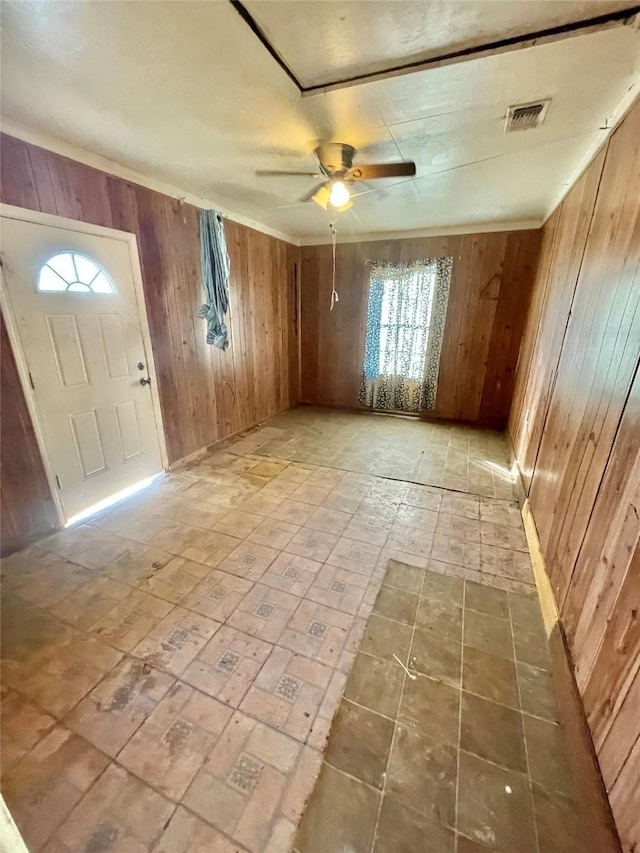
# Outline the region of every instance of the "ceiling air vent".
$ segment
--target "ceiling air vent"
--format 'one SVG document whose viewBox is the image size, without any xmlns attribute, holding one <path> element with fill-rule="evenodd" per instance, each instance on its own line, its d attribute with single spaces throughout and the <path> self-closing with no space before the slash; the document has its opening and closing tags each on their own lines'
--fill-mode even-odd
<svg viewBox="0 0 640 853">
<path fill-rule="evenodd" d="M 550 104 L 550 99 L 523 104 L 515 105 L 508 107 L 505 126 L 505 133 L 514 131 L 527 130 L 532 129 L 540 125 L 544 120 Z"/>
</svg>

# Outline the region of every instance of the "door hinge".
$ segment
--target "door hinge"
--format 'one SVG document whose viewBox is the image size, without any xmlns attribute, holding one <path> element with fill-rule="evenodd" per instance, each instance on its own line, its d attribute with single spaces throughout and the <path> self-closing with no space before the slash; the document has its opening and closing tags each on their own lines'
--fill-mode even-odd
<svg viewBox="0 0 640 853">
<path fill-rule="evenodd" d="M 55 477 L 58 489 L 61 490 L 61 485 L 60 480 L 58 475 L 56 473 Z"/>
<path fill-rule="evenodd" d="M 33 390 L 35 390 L 35 387 L 32 375 L 30 372 L 28 373 L 29 377 L 30 384 Z"/>
</svg>

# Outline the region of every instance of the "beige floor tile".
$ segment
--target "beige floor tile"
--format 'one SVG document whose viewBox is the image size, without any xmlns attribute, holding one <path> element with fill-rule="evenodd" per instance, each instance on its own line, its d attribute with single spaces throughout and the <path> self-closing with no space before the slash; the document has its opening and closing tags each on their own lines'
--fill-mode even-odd
<svg viewBox="0 0 640 853">
<path fill-rule="evenodd" d="M 341 536 L 352 518 L 350 514 L 322 507 L 318 507 L 311 515 L 305 525 L 315 530 L 336 535 Z"/>
<path fill-rule="evenodd" d="M 240 545 L 242 540 L 236 536 L 229 535 L 213 531 L 202 535 L 193 545 L 185 549 L 182 553 L 183 556 L 189 559 L 206 565 L 210 567 L 216 567 L 236 548 Z"/>
<path fill-rule="evenodd" d="M 280 550 L 286 546 L 300 529 L 298 525 L 291 524 L 285 521 L 281 521 L 273 518 L 266 518 L 255 529 L 251 534 L 247 537 L 248 541 Z"/>
<path fill-rule="evenodd" d="M 322 568 L 323 564 L 319 562 L 295 555 L 283 552 L 275 560 L 260 579 L 261 583 L 266 585 L 300 597 L 308 596 L 308 591 Z"/>
<path fill-rule="evenodd" d="M 368 577 L 362 574 L 326 563 L 318 573 L 312 585 L 306 594 L 306 598 L 332 608 L 353 614 L 357 613 L 368 585 Z"/>
<path fill-rule="evenodd" d="M 143 638 L 133 650 L 133 654 L 143 659 L 152 666 L 156 666 L 174 675 L 179 676 L 220 627 L 220 623 L 180 607 L 176 607 Z"/>
<path fill-rule="evenodd" d="M 280 553 L 277 549 L 251 542 L 247 540 L 239 544 L 218 566 L 221 570 L 251 581 L 258 581 Z"/>
<path fill-rule="evenodd" d="M 468 518 L 441 511 L 438 514 L 438 521 L 436 529 L 436 533 L 440 535 L 462 539 L 474 543 L 480 543 L 480 522 L 475 518 Z"/>
<path fill-rule="evenodd" d="M 44 710 L 60 718 L 82 699 L 122 657 L 121 653 L 93 638 L 78 635 L 72 645 L 61 648 L 42 666 L 20 684 L 20 691 L 28 696 Z"/>
<path fill-rule="evenodd" d="M 329 564 L 368 576 L 372 575 L 381 550 L 380 546 L 375 544 L 351 539 L 344 536 L 338 540 L 327 559 Z"/>
<path fill-rule="evenodd" d="M 112 763 L 56 833 L 51 846 L 47 848 L 47 853 L 76 853 L 81 850 L 121 850 L 130 853 L 146 853 L 152 849 L 164 826 L 170 819 L 175 807 L 170 801 L 119 766 Z"/>
<path fill-rule="evenodd" d="M 194 814 L 179 805 L 154 849 L 154 853 L 244 853 L 245 850 Z"/>
<path fill-rule="evenodd" d="M 243 539 L 246 537 L 262 523 L 263 517 L 257 514 L 235 509 L 232 510 L 215 523 L 214 531 Z"/>
<path fill-rule="evenodd" d="M 182 601 L 182 606 L 218 622 L 225 622 L 252 587 L 253 582 L 219 570 L 212 570 L 203 581 L 196 586 Z"/>
<path fill-rule="evenodd" d="M 316 749 L 308 746 L 302 748 L 296 767 L 290 775 L 289 780 L 280 805 L 280 812 L 289 823 L 293 825 L 294 831 L 301 817 L 319 774 L 322 762 L 322 753 Z"/>
<path fill-rule="evenodd" d="M 271 512 L 270 517 L 282 521 L 298 526 L 304 526 L 316 508 L 314 505 L 306 504 L 299 501 L 285 498 L 281 502 L 279 506 Z"/>
<path fill-rule="evenodd" d="M 79 590 L 64 599 L 51 608 L 51 612 L 59 618 L 79 628 L 87 630 L 111 611 L 114 606 L 131 592 L 131 588 L 127 585 L 112 579 L 99 577 L 86 584 Z"/>
<path fill-rule="evenodd" d="M 445 492 L 442 496 L 440 511 L 445 513 L 463 518 L 475 519 L 479 519 L 480 509 L 480 499 L 474 495 L 457 494 L 452 492 Z"/>
<path fill-rule="evenodd" d="M 171 559 L 171 555 L 155 548 L 131 541 L 125 540 L 126 548 L 125 552 L 115 560 L 104 567 L 103 572 L 117 581 L 134 586 L 150 577 L 155 571 L 168 563 Z"/>
<path fill-rule="evenodd" d="M 287 780 L 295 765 L 303 746 L 299 742 L 240 712 L 236 712 L 185 795 L 183 803 L 217 829 L 244 846 L 253 853 L 257 853 L 268 840 L 271 820 L 276 813 L 287 785 Z"/>
<path fill-rule="evenodd" d="M 142 661 L 126 657 L 77 705 L 65 719 L 65 725 L 110 756 L 115 757 L 128 740 L 174 683 L 174 679 L 169 675 L 151 667 Z"/>
<path fill-rule="evenodd" d="M 321 704 L 331 677 L 331 668 L 282 648 L 276 647 L 271 653 L 241 703 L 240 709 L 300 741 L 305 742 Z"/>
<path fill-rule="evenodd" d="M 174 557 L 166 565 L 154 572 L 152 576 L 141 582 L 137 588 L 150 593 L 171 603 L 181 603 L 188 595 L 210 571 L 210 567 L 198 562 L 179 557 Z"/>
<path fill-rule="evenodd" d="M 96 529 L 87 524 L 83 524 L 65 529 L 58 533 L 43 540 L 40 544 L 43 549 L 57 554 L 88 569 L 100 569 L 124 555 L 127 548 L 126 542 L 118 536 L 113 536 L 107 532 Z"/>
<path fill-rule="evenodd" d="M 0 698 L 0 775 L 4 775 L 46 735 L 56 724 L 56 719 L 39 708 L 25 696 L 9 688 L 2 687 Z"/>
<path fill-rule="evenodd" d="M 430 556 L 434 560 L 477 571 L 481 568 L 480 546 L 476 543 L 448 535 L 436 533 L 433 539 L 433 545 Z"/>
<path fill-rule="evenodd" d="M 258 582 L 245 596 L 231 616 L 227 619 L 227 623 L 230 627 L 252 635 L 267 642 L 276 643 L 292 615 L 300 602 L 300 598 Z"/>
<path fill-rule="evenodd" d="M 322 562 L 326 561 L 338 541 L 339 537 L 331 533 L 327 533 L 313 529 L 309 527 L 302 527 L 299 532 L 295 535 L 286 547 L 286 551 L 293 554 Z"/>
<path fill-rule="evenodd" d="M 266 517 L 270 516 L 272 512 L 277 511 L 283 502 L 284 498 L 273 495 L 265 494 L 261 491 L 252 495 L 240 504 L 239 508 L 241 511 Z"/>
<path fill-rule="evenodd" d="M 297 609 L 290 619 L 278 641 L 279 645 L 312 659 L 319 661 L 329 666 L 337 666 L 346 641 L 348 632 L 354 621 L 354 616 L 307 600 L 302 600 Z"/>
<path fill-rule="evenodd" d="M 480 570 L 486 574 L 504 577 L 526 583 L 533 583 L 533 575 L 530 556 L 520 551 L 487 545 L 483 543 L 481 547 Z"/>
<path fill-rule="evenodd" d="M 123 651 L 131 651 L 173 608 L 172 604 L 147 593 L 137 590 L 133 590 L 123 599 L 106 615 L 93 626 L 92 632 L 103 641 Z"/>
<path fill-rule="evenodd" d="M 498 547 L 522 551 L 528 554 L 528 547 L 525 534 L 523 528 L 490 521 L 483 521 L 481 524 L 481 539 L 484 544 L 498 546 Z"/>
<path fill-rule="evenodd" d="M 297 501 L 318 507 L 326 499 L 331 490 L 331 486 L 324 484 L 312 484 L 308 477 L 305 482 L 298 485 L 296 489 L 291 492 L 291 499 Z"/>
<path fill-rule="evenodd" d="M 416 527 L 393 522 L 386 544 L 387 549 L 424 558 L 429 558 L 432 549 L 434 536 L 433 532 Z"/>
<path fill-rule="evenodd" d="M 180 682 L 176 682 L 128 742 L 117 758 L 119 763 L 149 784 L 175 801 L 181 798 L 221 733 L 233 713 L 230 707 Z"/>
<path fill-rule="evenodd" d="M 322 502 L 322 506 L 331 509 L 351 514 L 356 513 L 364 497 L 357 488 L 352 490 L 342 490 L 338 487 L 331 490 Z"/>
<path fill-rule="evenodd" d="M 181 679 L 211 696 L 233 707 L 237 707 L 246 693 L 273 647 L 269 644 L 251 636 L 223 625 L 184 672 Z"/>
<path fill-rule="evenodd" d="M 107 766 L 109 760 L 106 756 L 77 735 L 61 727 L 56 727 L 30 751 L 14 769 L 3 778 L 3 794 L 7 805 L 29 849 L 38 850 L 64 820 Z"/>
<path fill-rule="evenodd" d="M 398 508 L 395 520 L 397 524 L 405 525 L 417 528 L 425 532 L 435 533 L 436 523 L 440 517 L 437 511 L 426 508 L 417 507 L 407 504 L 402 504 Z"/>
<path fill-rule="evenodd" d="M 390 530 L 391 522 L 381 521 L 370 516 L 355 514 L 347 525 L 344 531 L 344 537 L 382 547 L 385 545 Z"/>
</svg>

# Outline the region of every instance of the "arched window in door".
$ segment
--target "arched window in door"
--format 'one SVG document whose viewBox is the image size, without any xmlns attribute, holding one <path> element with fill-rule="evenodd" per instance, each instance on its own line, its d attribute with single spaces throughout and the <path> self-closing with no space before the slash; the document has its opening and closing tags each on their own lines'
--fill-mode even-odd
<svg viewBox="0 0 640 853">
<path fill-rule="evenodd" d="M 116 293 L 116 288 L 112 278 L 104 268 L 96 261 L 91 258 L 80 253 L 67 251 L 54 255 L 40 270 L 37 286 L 39 292 L 91 292 L 103 294 Z"/>
</svg>

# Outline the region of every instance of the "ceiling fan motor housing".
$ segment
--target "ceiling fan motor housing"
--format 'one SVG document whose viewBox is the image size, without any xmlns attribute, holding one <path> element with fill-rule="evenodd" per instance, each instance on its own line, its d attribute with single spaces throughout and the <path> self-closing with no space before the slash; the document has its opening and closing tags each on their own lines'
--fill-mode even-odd
<svg viewBox="0 0 640 853">
<path fill-rule="evenodd" d="M 353 160 L 356 151 L 354 147 L 350 145 L 342 143 L 323 143 L 315 149 L 315 153 L 321 165 L 328 175 L 338 174 L 347 172 L 352 168 Z"/>
</svg>

